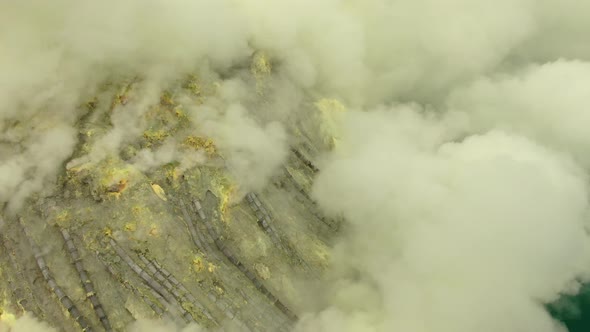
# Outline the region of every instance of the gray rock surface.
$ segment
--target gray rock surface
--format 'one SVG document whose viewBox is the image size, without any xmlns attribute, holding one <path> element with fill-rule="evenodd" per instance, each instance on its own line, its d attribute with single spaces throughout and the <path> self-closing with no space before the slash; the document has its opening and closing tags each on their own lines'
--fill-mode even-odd
<svg viewBox="0 0 590 332">
<path fill-rule="evenodd" d="M 92 161 L 92 148 L 104 132 L 108 130 L 113 108 L 123 106 L 131 99 L 134 81 L 107 85 L 101 95 L 87 103 L 88 114 L 79 121 L 79 142 L 73 157 L 65 164 L 52 194 L 32 196 L 17 214 L 6 213 L 0 237 L 0 294 L 5 297 L 3 310 L 19 316 L 26 312 L 62 331 L 122 331 L 137 319 L 168 318 L 180 326 L 195 323 L 204 328 L 246 331 L 287 331 L 304 309 L 301 295 L 306 282 L 319 279 L 327 264 L 327 249 L 332 238 L 338 231 L 338 224 L 321 216 L 309 193 L 316 168 L 311 160 L 315 151 L 302 123 L 294 124 L 291 130 L 306 138 L 292 148 L 286 164 L 271 179 L 265 187 L 257 192 L 244 192 L 238 188 L 213 141 L 192 135 L 181 105 L 173 100 L 173 93 L 164 92 L 158 105 L 145 115 L 150 125 L 139 139 L 122 145 L 119 154 Z M 207 161 L 187 168 L 175 162 L 139 171 L 136 163 L 139 150 L 157 150 L 169 136 L 182 142 L 182 153 L 202 153 Z M 190 79 L 172 91 L 193 91 L 200 98 L 206 98 L 206 90 Z"/>
</svg>

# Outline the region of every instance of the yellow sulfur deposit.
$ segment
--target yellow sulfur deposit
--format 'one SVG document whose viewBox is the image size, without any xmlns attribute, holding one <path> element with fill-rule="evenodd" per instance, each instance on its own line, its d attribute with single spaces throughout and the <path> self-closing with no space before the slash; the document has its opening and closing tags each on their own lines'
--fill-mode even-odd
<svg viewBox="0 0 590 332">
<path fill-rule="evenodd" d="M 184 145 L 192 148 L 198 150 L 203 150 L 210 156 L 214 155 L 216 152 L 216 148 L 213 142 L 210 138 L 205 138 L 197 136 L 188 136 L 184 141 Z"/>
<path fill-rule="evenodd" d="M 107 162 L 104 168 L 98 170 L 100 178 L 100 187 L 102 192 L 106 192 L 109 197 L 119 198 L 122 193 L 128 188 L 129 184 L 130 178 L 135 172 L 131 166 L 126 165 L 121 168 L 113 167 L 115 162 L 112 160 Z"/>
<path fill-rule="evenodd" d="M 164 189 L 163 191 L 162 187 L 157 184 L 153 183 L 152 182 L 151 186 L 154 192 L 158 197 L 164 201 L 167 201 L 166 195 Z"/>
<path fill-rule="evenodd" d="M 225 217 L 230 200 L 230 197 L 234 194 L 236 190 L 235 186 L 228 177 L 224 174 L 219 173 L 215 175 L 211 182 L 211 190 L 216 197 L 218 197 L 220 204 L 221 220 L 226 221 Z"/>
<path fill-rule="evenodd" d="M 253 60 L 251 66 L 251 71 L 254 76 L 258 78 L 271 74 L 272 69 L 272 65 L 267 56 L 264 52 L 260 51 L 254 54 Z"/>
<path fill-rule="evenodd" d="M 126 225 L 125 223 L 124 230 L 125 230 L 129 232 L 132 232 L 136 230 L 137 229 L 137 225 L 134 223 L 127 223 Z"/>
<path fill-rule="evenodd" d="M 252 61 L 250 70 L 252 74 L 256 80 L 256 89 L 258 94 L 262 95 L 266 86 L 265 81 L 266 78 L 269 77 L 272 71 L 272 65 L 267 55 L 263 51 L 259 51 L 254 54 Z"/>
<path fill-rule="evenodd" d="M 175 104 L 172 94 L 168 91 L 164 91 L 161 95 L 160 100 L 160 104 L 163 106 L 174 106 Z"/>
<path fill-rule="evenodd" d="M 120 105 L 125 105 L 128 103 L 129 99 L 128 95 L 132 88 L 133 82 L 124 85 L 120 90 L 115 96 L 112 102 L 111 106 L 111 110 Z"/>
<path fill-rule="evenodd" d="M 184 83 L 182 87 L 187 90 L 191 92 L 194 95 L 199 96 L 201 93 L 201 87 L 199 83 L 198 78 L 196 75 L 189 75 L 187 79 Z"/>
<path fill-rule="evenodd" d="M 340 123 L 342 116 L 346 110 L 345 106 L 337 100 L 333 99 L 321 99 L 314 104 L 318 110 L 318 121 L 320 134 L 326 145 L 331 149 L 335 148 L 340 138 Z"/>
<path fill-rule="evenodd" d="M 143 133 L 143 137 L 147 140 L 147 147 L 149 147 L 154 144 L 161 142 L 169 136 L 169 133 L 166 131 L 161 129 L 159 130 L 147 130 Z"/>
<path fill-rule="evenodd" d="M 173 167 L 169 167 L 166 171 L 165 176 L 166 174 L 166 179 L 170 185 L 171 184 L 176 189 L 179 185 L 179 179 L 181 174 L 178 169 L 179 168 Z"/>
<path fill-rule="evenodd" d="M 204 265 L 201 257 L 197 256 L 197 257 L 193 259 L 192 264 L 193 270 L 196 272 L 200 272 L 204 269 Z"/>
<path fill-rule="evenodd" d="M 57 224 L 61 226 L 62 227 L 68 226 L 68 225 L 71 220 L 71 216 L 69 210 L 65 209 L 63 210 L 61 210 L 57 215 L 55 219 Z"/>
</svg>

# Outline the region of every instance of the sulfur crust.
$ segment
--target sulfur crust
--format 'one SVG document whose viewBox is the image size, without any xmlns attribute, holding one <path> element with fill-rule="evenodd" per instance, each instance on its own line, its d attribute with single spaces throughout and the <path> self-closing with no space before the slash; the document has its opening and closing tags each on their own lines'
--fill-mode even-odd
<svg viewBox="0 0 590 332">
<path fill-rule="evenodd" d="M 320 99 L 315 104 L 318 111 L 317 115 L 320 134 L 325 144 L 331 149 L 335 148 L 337 146 L 341 136 L 341 123 L 340 123 L 342 115 L 346 112 L 346 107 L 339 101 L 335 99 Z"/>
</svg>

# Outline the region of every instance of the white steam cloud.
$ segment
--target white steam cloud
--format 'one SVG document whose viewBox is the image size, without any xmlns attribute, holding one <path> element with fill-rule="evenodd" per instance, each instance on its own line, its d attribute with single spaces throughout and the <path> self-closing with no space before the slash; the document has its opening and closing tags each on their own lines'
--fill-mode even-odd
<svg viewBox="0 0 590 332">
<path fill-rule="evenodd" d="M 590 119 L 587 103 L 590 92 L 588 81 L 590 74 L 590 62 L 558 60 L 559 61 L 530 66 L 510 76 L 502 75 L 480 78 L 467 86 L 456 89 L 451 95 L 448 103 L 450 108 L 463 114 L 469 121 L 474 130 L 485 131 L 496 128 L 524 135 L 557 150 L 567 152 L 585 166 L 590 166 L 590 141 L 584 124 Z"/>
<path fill-rule="evenodd" d="M 587 274 L 590 244 L 585 230 L 588 214 L 587 190 L 584 173 L 566 157 L 536 144 L 528 139 L 498 131 L 470 137 L 459 143 L 445 141 L 445 127 L 435 124 L 408 110 L 394 109 L 366 114 L 355 114 L 346 126 L 343 148 L 324 165 L 322 175 L 316 180 L 316 194 L 320 203 L 330 211 L 343 213 L 351 223 L 350 235 L 335 250 L 335 263 L 344 277 L 337 274 L 334 288 L 328 291 L 329 306 L 309 321 L 301 322 L 301 330 L 385 331 L 560 331 L 541 305 L 555 300 L 560 292 L 577 290 L 576 278 Z M 372 128 L 370 133 L 362 128 Z"/>
<path fill-rule="evenodd" d="M 26 314 L 16 319 L 10 319 L 12 320 L 5 319 L 0 314 L 0 332 L 57 332 L 57 330 L 53 328 L 48 324 L 40 321 L 34 317 L 30 314 Z"/>
<path fill-rule="evenodd" d="M 74 151 L 77 141 L 76 123 L 86 112 L 79 106 L 100 91 L 100 85 L 114 77 L 143 77 L 137 97 L 111 111 L 112 126 L 89 149 L 89 159 L 97 161 L 117 153 L 123 144 L 135 140 L 145 129 L 140 117 L 158 100 L 160 91 L 180 75 L 199 70 L 221 81 L 217 97 L 187 108 L 194 132 L 213 138 L 225 162 L 247 189 L 261 189 L 285 160 L 291 140 L 288 119 L 297 119 L 303 96 L 337 98 L 349 109 L 333 127 L 338 131 L 334 150 L 322 156 L 313 194 L 326 213 L 343 216 L 350 225 L 333 252 L 332 268 L 322 294 L 315 294 L 297 326 L 297 331 L 512 332 L 558 332 L 566 329 L 552 318 L 543 306 L 565 293 L 574 293 L 590 276 L 590 239 L 588 235 L 588 173 L 590 165 L 590 132 L 584 127 L 590 118 L 590 48 L 586 40 L 590 27 L 590 4 L 582 1 L 516 0 L 397 0 L 214 0 L 40 1 L 7 1 L 0 3 L 0 105 L 0 201 L 17 209 L 28 195 L 48 189 Z M 267 81 L 266 103 L 256 103 L 254 83 L 239 73 L 226 80 L 221 73 L 259 51 L 266 51 L 275 65 Z M 174 160 L 189 168 L 203 162 L 198 155 L 186 157 L 171 138 L 161 148 L 142 150 L 133 161 L 143 171 Z"/>
<path fill-rule="evenodd" d="M 226 159 L 227 165 L 235 174 L 237 178 L 244 177 L 239 181 L 248 188 L 256 190 L 262 189 L 276 169 L 281 166 L 285 159 L 288 151 L 286 134 L 280 123 L 272 122 L 261 128 L 254 120 L 248 118 L 246 109 L 238 104 L 232 104 L 223 113 L 222 117 L 215 118 L 219 111 L 201 108 L 195 112 L 196 122 L 201 122 L 205 134 L 215 140 L 223 150 L 224 156 L 227 155 Z"/>
</svg>

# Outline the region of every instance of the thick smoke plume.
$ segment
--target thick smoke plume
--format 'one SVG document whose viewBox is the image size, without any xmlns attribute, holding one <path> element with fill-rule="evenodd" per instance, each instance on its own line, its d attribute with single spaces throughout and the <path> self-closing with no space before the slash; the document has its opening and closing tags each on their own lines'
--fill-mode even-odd
<svg viewBox="0 0 590 332">
<path fill-rule="evenodd" d="M 187 109 L 194 131 L 214 139 L 224 160 L 244 188 L 261 189 L 286 158 L 290 142 L 289 119 L 299 118 L 304 98 L 335 98 L 347 109 L 330 125 L 336 138 L 332 150 L 322 155 L 313 195 L 327 214 L 342 216 L 349 225 L 334 249 L 331 271 L 321 293 L 309 297 L 310 306 L 295 329 L 299 331 L 512 332 L 558 332 L 566 329 L 550 317 L 544 306 L 565 293 L 574 293 L 590 276 L 590 255 L 588 185 L 590 134 L 585 125 L 590 118 L 590 48 L 586 40 L 590 27 L 590 3 L 582 1 L 516 0 L 284 0 L 229 0 L 25 1 L 7 0 L 0 3 L 0 126 L 0 200 L 15 211 L 33 194 L 49 190 L 78 145 L 78 124 L 88 111 L 81 105 L 100 92 L 101 85 L 114 78 L 141 78 L 139 98 L 112 110 L 112 126 L 97 139 L 86 158 L 96 162 L 118 153 L 122 145 L 141 135 L 145 128 L 140 118 L 177 76 L 196 71 L 221 82 L 217 97 Z M 200 156 L 183 156 L 172 138 L 158 150 L 144 150 L 132 161 L 141 172 L 173 160 L 190 167 L 203 162 Z M 262 88 L 238 73 L 227 79 L 230 69 L 253 56 L 262 49 L 275 63 Z M 266 86 L 266 104 L 257 104 L 251 98 Z"/>
</svg>

